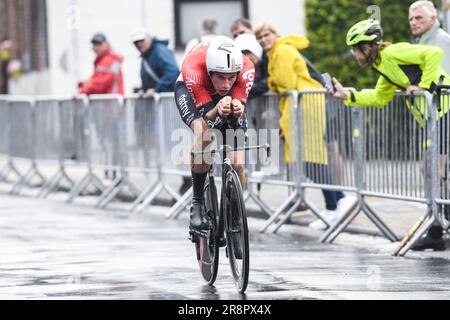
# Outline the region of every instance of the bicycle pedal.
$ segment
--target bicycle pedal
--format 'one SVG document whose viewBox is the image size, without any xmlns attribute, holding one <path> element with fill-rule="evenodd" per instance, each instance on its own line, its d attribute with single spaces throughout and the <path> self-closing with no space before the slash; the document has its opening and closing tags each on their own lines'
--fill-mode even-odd
<svg viewBox="0 0 450 320">
<path fill-rule="evenodd" d="M 206 238 L 207 236 L 207 230 L 197 230 L 190 227 L 189 234 L 189 240 L 194 243 L 198 243 L 200 237 L 201 238 Z"/>
</svg>

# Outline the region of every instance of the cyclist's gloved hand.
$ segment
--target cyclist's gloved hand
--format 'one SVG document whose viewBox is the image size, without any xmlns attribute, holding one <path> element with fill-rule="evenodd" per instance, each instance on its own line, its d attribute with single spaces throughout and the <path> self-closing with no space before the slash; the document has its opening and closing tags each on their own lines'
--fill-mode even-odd
<svg viewBox="0 0 450 320">
<path fill-rule="evenodd" d="M 241 101 L 237 99 L 234 99 L 231 101 L 231 105 L 233 110 L 233 115 L 238 118 L 243 114 L 245 108 Z"/>
<path fill-rule="evenodd" d="M 335 91 L 333 95 L 336 98 L 341 100 L 345 100 L 347 96 L 347 90 L 341 85 L 337 79 L 333 77 L 333 79 L 332 79 L 335 89 Z"/>
<path fill-rule="evenodd" d="M 229 96 L 224 96 L 217 104 L 216 106 L 218 109 L 219 116 L 223 118 L 228 116 L 232 111 L 231 106 L 232 98 Z"/>
</svg>

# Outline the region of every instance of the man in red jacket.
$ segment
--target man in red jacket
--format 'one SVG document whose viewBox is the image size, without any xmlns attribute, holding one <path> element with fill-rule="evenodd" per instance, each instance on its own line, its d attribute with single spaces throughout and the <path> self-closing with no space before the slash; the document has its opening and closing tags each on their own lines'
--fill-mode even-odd
<svg viewBox="0 0 450 320">
<path fill-rule="evenodd" d="M 97 33 L 93 37 L 91 41 L 96 57 L 94 64 L 94 73 L 88 81 L 80 82 L 79 87 L 79 92 L 86 94 L 104 94 L 113 93 L 124 94 L 123 81 L 123 77 L 121 69 L 121 64 L 123 60 L 123 57 L 113 52 L 110 45 L 107 40 L 105 35 L 101 33 Z"/>
</svg>

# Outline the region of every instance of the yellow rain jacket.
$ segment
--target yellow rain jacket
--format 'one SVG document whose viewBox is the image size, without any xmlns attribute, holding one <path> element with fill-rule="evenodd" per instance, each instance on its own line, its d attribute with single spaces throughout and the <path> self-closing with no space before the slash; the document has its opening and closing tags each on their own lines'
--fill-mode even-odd
<svg viewBox="0 0 450 320">
<path fill-rule="evenodd" d="M 437 47 L 422 45 L 415 45 L 407 43 L 399 43 L 390 45 L 381 51 L 381 57 L 380 62 L 372 64 L 372 69 L 380 75 L 374 90 L 368 90 L 361 92 L 348 92 L 345 104 L 351 106 L 384 107 L 393 97 L 397 89 L 405 90 L 409 85 L 415 85 L 433 92 L 435 86 L 441 82 L 446 85 L 450 85 L 450 78 L 440 66 L 443 54 L 443 51 Z M 413 105 L 407 101 L 406 105 L 414 115 L 417 122 L 423 126 L 428 114 L 427 104 L 422 100 Z M 441 112 L 436 114 L 438 119 L 448 112 L 450 107 L 447 103 L 443 103 Z"/>
<path fill-rule="evenodd" d="M 270 90 L 277 93 L 284 93 L 290 90 L 296 90 L 315 89 L 322 88 L 322 85 L 311 77 L 308 71 L 306 63 L 298 51 L 309 47 L 309 40 L 301 36 L 289 35 L 277 39 L 274 47 L 270 50 L 268 55 L 269 61 L 268 65 L 269 77 L 268 81 Z M 304 132 L 302 153 L 303 161 L 312 163 L 327 164 L 328 160 L 326 145 L 324 140 L 326 127 L 325 106 L 325 94 L 314 94 L 302 96 L 303 124 L 303 132 Z M 280 99 L 280 106 L 281 116 L 279 123 L 285 139 L 284 158 L 287 163 L 295 161 L 295 135 L 294 128 L 292 124 L 295 119 L 292 106 L 294 102 L 291 97 L 285 97 Z"/>
</svg>

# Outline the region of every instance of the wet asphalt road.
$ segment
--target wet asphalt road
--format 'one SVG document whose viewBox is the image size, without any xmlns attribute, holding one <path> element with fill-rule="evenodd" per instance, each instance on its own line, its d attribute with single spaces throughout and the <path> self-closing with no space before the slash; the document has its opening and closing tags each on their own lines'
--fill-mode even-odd
<svg viewBox="0 0 450 320">
<path fill-rule="evenodd" d="M 215 287 L 204 285 L 198 269 L 193 245 L 187 240 L 187 218 L 183 217 L 176 221 L 164 219 L 164 211 L 140 214 L 133 214 L 120 210 L 97 210 L 82 204 L 65 205 L 61 200 L 41 200 L 0 195 L 0 299 L 7 299 L 450 299 L 450 265 L 447 254 L 413 253 L 404 258 L 389 256 L 394 246 L 383 239 L 359 235 L 343 235 L 334 245 L 322 245 L 317 240 L 320 234 L 303 227 L 286 226 L 281 234 L 258 234 L 262 221 L 254 218 L 249 219 L 251 234 L 251 269 L 249 286 L 245 295 L 239 295 L 235 290 L 225 255 L 221 250 L 221 263 Z"/>
</svg>

